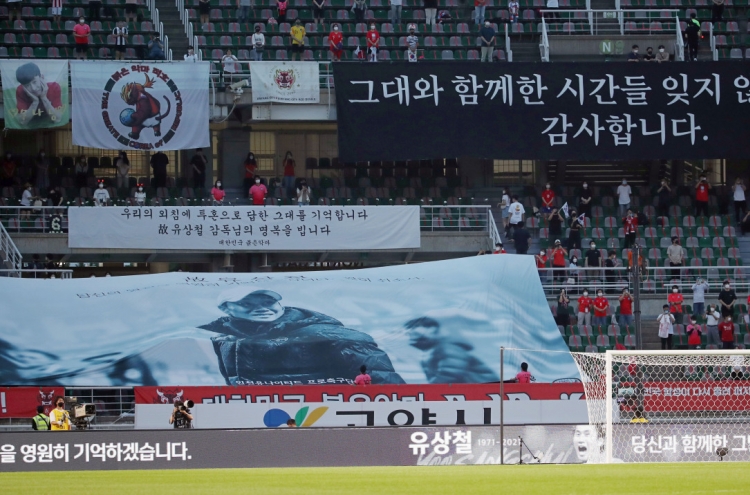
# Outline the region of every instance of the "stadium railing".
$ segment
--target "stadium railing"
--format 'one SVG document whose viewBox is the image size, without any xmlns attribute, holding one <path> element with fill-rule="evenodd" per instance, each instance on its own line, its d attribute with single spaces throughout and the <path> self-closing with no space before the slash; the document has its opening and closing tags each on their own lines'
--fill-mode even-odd
<svg viewBox="0 0 750 495">
<path fill-rule="evenodd" d="M 11 267 L 7 270 L 8 276 L 17 277 L 21 275 L 18 273 L 22 266 L 22 256 L 2 223 L 0 223 L 0 255 L 3 256 L 3 265 Z"/>
<path fill-rule="evenodd" d="M 18 278 L 37 278 L 44 279 L 53 278 L 52 276 L 57 279 L 72 279 L 73 271 L 72 269 L 57 269 L 33 268 L 31 269 L 25 268 L 20 270 L 0 269 L 0 277 L 4 277 L 6 276 Z"/>
</svg>

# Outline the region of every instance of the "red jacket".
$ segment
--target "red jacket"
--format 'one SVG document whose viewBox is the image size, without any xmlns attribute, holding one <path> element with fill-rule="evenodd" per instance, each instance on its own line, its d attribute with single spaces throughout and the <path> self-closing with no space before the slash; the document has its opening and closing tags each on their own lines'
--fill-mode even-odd
<svg viewBox="0 0 750 495">
<path fill-rule="evenodd" d="M 734 342 L 734 327 L 733 323 L 724 321 L 718 324 L 718 328 L 721 338 L 722 342 Z"/>
</svg>

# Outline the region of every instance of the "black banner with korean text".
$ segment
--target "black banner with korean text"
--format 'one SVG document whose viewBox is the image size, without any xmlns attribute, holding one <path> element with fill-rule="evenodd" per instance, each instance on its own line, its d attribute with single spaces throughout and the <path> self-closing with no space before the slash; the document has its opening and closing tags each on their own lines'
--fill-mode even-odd
<svg viewBox="0 0 750 495">
<path fill-rule="evenodd" d="M 334 64 L 340 159 L 345 162 L 420 159 L 466 156 L 505 159 L 629 160 L 646 159 L 750 158 L 750 65 L 726 62 L 649 64 L 551 63 L 489 64 L 435 61 L 415 64 Z"/>
</svg>

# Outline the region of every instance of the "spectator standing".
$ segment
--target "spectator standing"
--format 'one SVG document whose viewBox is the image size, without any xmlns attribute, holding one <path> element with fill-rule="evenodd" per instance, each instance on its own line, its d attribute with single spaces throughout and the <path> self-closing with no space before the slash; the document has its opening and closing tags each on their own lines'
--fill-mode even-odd
<svg viewBox="0 0 750 495">
<path fill-rule="evenodd" d="M 709 305 L 706 312 L 707 338 L 707 344 L 718 346 L 720 345 L 720 341 L 718 329 L 718 325 L 721 320 L 721 315 L 715 306 Z"/>
<path fill-rule="evenodd" d="M 628 209 L 627 214 L 623 219 L 623 226 L 625 237 L 625 248 L 630 248 L 635 246 L 637 233 L 638 221 L 637 217 L 633 214 L 632 210 Z"/>
<path fill-rule="evenodd" d="M 15 14 L 16 20 L 21 20 L 22 7 L 21 6 L 21 0 L 7 0 L 8 16 L 8 27 L 13 27 L 13 18 Z"/>
<path fill-rule="evenodd" d="M 671 350 L 672 348 L 674 317 L 669 310 L 669 305 L 663 305 L 663 313 L 656 318 L 659 323 L 658 337 L 659 336 L 661 340 L 661 350 Z"/>
<path fill-rule="evenodd" d="M 90 27 L 86 24 L 85 19 L 81 16 L 77 25 L 73 29 L 73 34 L 75 42 L 75 47 L 76 59 L 81 59 L 86 60 L 87 58 L 88 44 L 89 36 L 91 32 Z"/>
<path fill-rule="evenodd" d="M 528 363 L 522 361 L 521 366 L 521 371 L 516 375 L 515 382 L 520 383 L 527 384 L 532 382 L 532 376 L 530 372 L 528 372 Z"/>
<path fill-rule="evenodd" d="M 725 350 L 730 350 L 734 349 L 734 326 L 732 322 L 732 315 L 726 315 L 723 322 L 719 323 L 718 328 L 722 343 L 722 348 Z"/>
<path fill-rule="evenodd" d="M 474 16 L 475 24 L 480 27 L 484 24 L 485 18 L 485 13 L 487 2 L 487 0 L 474 0 Z"/>
<path fill-rule="evenodd" d="M 253 46 L 253 50 L 252 54 L 253 58 L 253 61 L 262 61 L 265 44 L 265 37 L 261 30 L 261 26 L 258 24 L 256 24 L 254 29 L 256 30 L 252 36 L 251 41 Z"/>
<path fill-rule="evenodd" d="M 527 254 L 529 246 L 530 233 L 525 228 L 523 224 L 520 224 L 518 228 L 514 232 L 513 238 L 516 251 L 516 254 Z"/>
<path fill-rule="evenodd" d="M 604 326 L 606 329 L 607 323 L 607 315 L 609 308 L 609 303 L 607 299 L 604 295 L 603 290 L 599 289 L 597 292 L 597 296 L 594 300 L 593 305 L 594 309 L 593 326 L 598 328 L 600 331 Z"/>
<path fill-rule="evenodd" d="M 552 189 L 550 183 L 546 183 L 545 188 L 541 195 L 542 202 L 542 206 L 541 211 L 546 214 L 551 212 L 554 206 L 555 193 Z"/>
<path fill-rule="evenodd" d="M 247 192 L 249 198 L 249 188 L 253 185 L 257 170 L 257 161 L 253 153 L 249 151 L 243 165 L 244 171 L 243 187 Z"/>
<path fill-rule="evenodd" d="M 596 249 L 596 245 L 594 241 L 591 241 L 589 247 L 585 254 L 585 267 L 590 268 L 601 268 L 603 265 L 603 261 L 601 257 L 601 250 Z M 602 272 L 598 270 L 588 270 L 587 273 L 588 278 L 599 278 Z"/>
<path fill-rule="evenodd" d="M 704 310 L 705 298 L 705 293 L 708 291 L 709 287 L 708 285 L 702 278 L 698 277 L 695 284 L 692 285 L 693 295 L 693 314 L 696 315 L 703 314 Z"/>
<path fill-rule="evenodd" d="M 506 237 L 510 236 L 510 230 L 519 228 L 520 225 L 522 225 L 525 219 L 525 210 L 523 206 L 518 200 L 517 196 L 513 194 L 511 201 L 509 209 L 509 224 L 506 230 Z"/>
<path fill-rule="evenodd" d="M 508 232 L 509 226 L 509 212 L 511 201 L 507 188 L 504 188 L 502 194 L 501 202 L 497 205 L 501 208 L 501 214 L 503 221 L 503 227 L 506 232 Z"/>
<path fill-rule="evenodd" d="M 291 152 L 292 151 L 287 151 L 283 163 L 283 178 L 282 185 L 286 190 L 288 194 L 288 197 L 291 197 L 294 189 L 295 181 L 295 169 L 296 163 Z"/>
<path fill-rule="evenodd" d="M 296 18 L 294 26 L 290 29 L 291 46 L 292 56 L 291 60 L 301 60 L 304 52 L 306 31 L 300 20 Z"/>
<path fill-rule="evenodd" d="M 49 188 L 49 168 L 50 164 L 49 160 L 46 156 L 44 149 L 40 149 L 38 154 L 34 161 L 35 171 L 35 184 L 38 190 Z"/>
<path fill-rule="evenodd" d="M 147 43 L 148 55 L 148 59 L 153 60 L 164 60 L 165 57 L 164 52 L 163 44 L 159 37 L 159 33 L 154 31 L 151 35 L 151 40 Z"/>
<path fill-rule="evenodd" d="M 252 205 L 258 206 L 265 205 L 265 200 L 267 193 L 267 189 L 265 185 L 261 181 L 260 177 L 256 176 L 255 180 L 255 184 L 250 188 L 249 193 L 252 200 Z"/>
<path fill-rule="evenodd" d="M 664 62 L 668 62 L 670 61 L 670 57 L 665 48 L 664 45 L 659 45 L 658 49 L 658 53 L 656 55 L 656 62 L 660 63 Z"/>
<path fill-rule="evenodd" d="M 562 236 L 562 226 L 564 219 L 557 208 L 553 208 L 552 212 L 546 217 L 548 225 L 549 231 L 549 237 L 557 237 Z"/>
<path fill-rule="evenodd" d="M 684 254 L 683 249 L 680 244 L 680 239 L 677 237 L 671 237 L 672 244 L 667 249 L 667 257 L 668 257 L 670 266 L 673 267 L 671 271 L 671 278 L 681 278 L 681 272 L 680 268 L 674 268 L 675 267 L 680 267 L 684 266 Z"/>
<path fill-rule="evenodd" d="M 702 173 L 698 181 L 695 186 L 695 201 L 696 199 L 695 214 L 696 217 L 701 215 L 708 216 L 708 210 L 709 192 L 712 186 L 708 181 L 705 173 Z"/>
<path fill-rule="evenodd" d="M 32 429 L 38 431 L 48 431 L 50 428 L 50 418 L 44 413 L 44 409 L 45 409 L 43 405 L 39 405 L 36 409 L 37 413 L 31 420 Z"/>
<path fill-rule="evenodd" d="M 723 12 L 725 3 L 725 0 L 712 0 L 712 17 L 711 22 L 713 23 L 722 21 Z"/>
<path fill-rule="evenodd" d="M 20 202 L 20 205 L 27 208 L 22 208 L 20 211 L 20 216 L 21 220 L 30 218 L 31 207 L 35 198 L 32 192 L 32 188 L 31 184 L 27 183 L 24 186 L 24 188 Z"/>
<path fill-rule="evenodd" d="M 632 191 L 631 187 L 628 185 L 627 180 L 623 177 L 622 182 L 618 187 L 617 190 L 620 215 L 624 217 L 626 212 L 630 207 L 631 197 Z"/>
<path fill-rule="evenodd" d="M 588 290 L 584 289 L 582 296 L 578 300 L 578 312 L 577 319 L 578 325 L 583 324 L 589 326 L 591 325 L 591 309 L 594 302 L 587 296 L 589 295 Z"/>
<path fill-rule="evenodd" d="M 190 162 L 192 170 L 193 188 L 197 189 L 202 192 L 204 190 L 205 186 L 207 163 L 207 159 L 201 148 L 197 148 Z"/>
<path fill-rule="evenodd" d="M 617 270 L 614 269 L 620 265 L 617 259 L 617 252 L 611 249 L 608 253 L 608 258 L 604 261 L 605 269 L 606 281 L 609 286 L 613 287 L 616 282 L 617 278 Z"/>
<path fill-rule="evenodd" d="M 63 0 L 52 0 L 51 5 L 51 13 L 53 18 L 53 22 L 57 24 L 59 29 L 59 25 L 61 18 Z M 12 26 L 12 19 L 10 22 Z M 18 2 L 17 5 L 21 5 Z M 11 2 L 7 2 L 10 4 Z"/>
<path fill-rule="evenodd" d="M 424 0 L 425 13 L 426 25 L 436 25 L 436 20 L 438 4 L 437 0 Z"/>
<path fill-rule="evenodd" d="M 567 284 L 579 284 L 579 279 L 580 271 L 578 270 L 579 266 L 579 261 L 576 255 L 572 255 L 568 267 L 568 277 Z"/>
<path fill-rule="evenodd" d="M 568 249 L 581 249 L 581 231 L 584 229 L 575 210 L 571 212 L 571 217 L 569 229 L 568 244 Z"/>
<path fill-rule="evenodd" d="M 137 21 L 137 16 L 138 0 L 125 0 L 125 4 L 124 17 L 126 23 L 130 21 L 134 23 Z"/>
<path fill-rule="evenodd" d="M 367 8 L 366 0 L 354 0 L 352 10 L 354 13 L 356 22 L 360 23 L 364 22 L 364 18 L 365 12 Z"/>
<path fill-rule="evenodd" d="M 508 4 L 508 10 L 510 23 L 518 23 L 520 7 L 518 0 L 511 0 Z"/>
<path fill-rule="evenodd" d="M 152 168 L 154 179 L 154 188 L 166 187 L 167 179 L 167 169 L 169 162 L 167 155 L 160 151 L 151 156 L 150 164 Z"/>
<path fill-rule="evenodd" d="M 58 396 L 55 400 L 56 407 L 50 411 L 50 427 L 52 431 L 68 431 L 71 429 L 71 425 L 69 413 L 65 409 L 64 397 Z"/>
<path fill-rule="evenodd" d="M 619 325 L 623 328 L 634 329 L 633 303 L 633 299 L 627 288 L 624 288 L 621 295 L 619 296 L 620 310 Z"/>
<path fill-rule="evenodd" d="M 97 20 L 101 20 L 100 11 L 102 4 L 101 0 L 89 0 L 88 4 L 89 10 L 89 20 L 92 21 Z"/>
<path fill-rule="evenodd" d="M 565 280 L 565 269 L 566 265 L 565 261 L 567 257 L 567 251 L 563 248 L 559 239 L 555 240 L 554 247 L 552 253 L 552 257 L 553 275 L 554 279 L 559 280 Z"/>
<path fill-rule="evenodd" d="M 128 31 L 127 24 L 125 20 L 118 20 L 116 26 L 113 30 L 112 33 L 115 38 L 115 60 L 124 60 L 126 50 L 127 46 L 128 36 Z"/>
<path fill-rule="evenodd" d="M 231 80 L 233 74 L 237 73 L 239 68 L 238 60 L 236 56 L 234 56 L 231 49 L 227 49 L 221 60 L 223 68 L 224 78 L 224 83 L 227 85 L 231 84 Z"/>
<path fill-rule="evenodd" d="M 539 272 L 540 279 L 544 284 L 548 279 L 547 272 L 542 272 L 543 269 L 547 268 L 548 257 L 545 250 L 543 248 L 539 253 L 534 256 L 536 265 Z"/>
<path fill-rule="evenodd" d="M 377 59 L 380 42 L 380 35 L 376 28 L 376 24 L 372 23 L 369 30 L 366 35 L 368 55 L 368 62 L 377 62 Z"/>
<path fill-rule="evenodd" d="M 568 309 L 569 308 L 570 300 L 565 289 L 561 289 L 559 296 L 558 294 L 556 317 L 556 323 L 561 326 L 566 327 L 570 325 L 570 317 Z"/>
<path fill-rule="evenodd" d="M 588 185 L 585 181 L 582 186 L 582 190 L 579 198 L 578 211 L 587 218 L 591 218 L 591 207 L 592 195 Z"/>
<path fill-rule="evenodd" d="M 659 189 L 657 190 L 658 202 L 658 212 L 659 216 L 668 217 L 669 215 L 669 209 L 671 201 L 671 190 L 666 179 L 662 179 Z"/>
<path fill-rule="evenodd" d="M 324 14 L 325 0 L 313 0 L 313 8 L 314 22 L 317 26 L 317 24 L 323 25 Z"/>
<path fill-rule="evenodd" d="M 371 376 L 367 373 L 367 369 L 365 365 L 360 366 L 360 373 L 355 379 L 354 384 L 358 386 L 370 385 L 372 381 Z"/>
<path fill-rule="evenodd" d="M 199 0 L 198 6 L 199 6 L 200 21 L 201 25 L 208 24 L 209 20 L 210 6 L 210 0 Z"/>
<path fill-rule="evenodd" d="M 116 177 L 116 183 L 118 189 L 127 188 L 129 187 L 129 178 L 130 164 L 129 160 L 125 151 L 121 151 L 115 161 Z"/>
<path fill-rule="evenodd" d="M 81 188 L 87 186 L 87 179 L 89 171 L 88 163 L 85 156 L 80 156 L 75 166 L 75 173 L 76 187 Z"/>
<path fill-rule="evenodd" d="M 57 207 L 61 206 L 63 201 L 63 197 L 61 193 L 56 189 L 54 187 L 50 187 L 47 195 L 48 205 L 49 206 Z"/>
<path fill-rule="evenodd" d="M 743 217 L 747 209 L 746 197 L 745 195 L 746 187 L 743 182 L 741 178 L 737 178 L 732 188 L 733 192 L 734 205 L 736 220 L 737 224 L 741 223 Z"/>
<path fill-rule="evenodd" d="M 684 301 L 682 294 L 679 293 L 679 289 L 677 285 L 673 285 L 671 291 L 671 292 L 668 296 L 668 302 L 670 309 L 670 311 L 674 317 L 677 324 L 682 324 L 683 320 L 683 310 L 682 305 Z"/>
<path fill-rule="evenodd" d="M 225 197 L 225 192 L 221 181 L 216 181 L 213 188 L 212 187 L 211 193 L 214 205 L 223 205 L 223 201 Z"/>
<path fill-rule="evenodd" d="M 491 26 L 490 22 L 486 21 L 480 30 L 481 48 L 481 62 L 492 62 L 492 56 L 496 40 L 496 32 Z"/>
<path fill-rule="evenodd" d="M 250 18 L 251 0 L 237 0 L 236 5 L 238 9 L 238 15 L 237 19 L 238 23 L 243 23 L 247 22 Z"/>
<path fill-rule="evenodd" d="M 734 311 L 734 306 L 736 302 L 737 298 L 735 291 L 731 289 L 729 281 L 725 281 L 722 289 L 719 294 L 719 299 L 721 307 L 721 313 L 722 317 L 731 316 Z"/>
<path fill-rule="evenodd" d="M 391 5 L 390 13 L 390 17 L 391 21 L 394 25 L 394 26 L 401 23 L 401 16 L 402 12 L 403 0 L 390 0 L 390 7 Z"/>
<path fill-rule="evenodd" d="M 333 24 L 333 31 L 329 35 L 328 39 L 329 47 L 333 57 L 333 61 L 340 61 L 343 53 L 343 35 L 341 32 L 338 24 Z"/>
<path fill-rule="evenodd" d="M 302 179 L 296 191 L 296 197 L 298 206 L 309 206 L 310 204 L 311 197 L 309 188 L 305 179 Z"/>
<path fill-rule="evenodd" d="M 693 315 L 690 319 L 690 324 L 686 328 L 686 333 L 688 336 L 688 345 L 690 349 L 701 349 L 701 336 L 702 334 L 700 325 L 697 324 L 697 318 Z"/>
<path fill-rule="evenodd" d="M 691 12 L 690 18 L 685 29 L 685 36 L 687 43 L 690 61 L 698 61 L 697 57 L 699 49 L 699 42 L 701 34 L 700 29 L 700 23 L 696 18 L 696 14 Z"/>
<path fill-rule="evenodd" d="M 189 62 L 194 63 L 199 61 L 199 57 L 198 56 L 195 52 L 193 46 L 188 46 L 187 52 L 183 57 L 185 62 Z"/>
<path fill-rule="evenodd" d="M 286 22 L 286 14 L 288 7 L 288 0 L 277 0 L 277 20 L 278 24 Z"/>
<path fill-rule="evenodd" d="M 627 60 L 629 62 L 639 62 L 640 58 L 638 54 L 639 53 L 639 49 L 638 45 L 633 45 L 631 51 L 628 55 Z"/>
<path fill-rule="evenodd" d="M 418 55 L 417 51 L 419 46 L 419 40 L 416 34 L 416 26 L 413 24 L 409 24 L 409 34 L 406 38 L 407 47 L 407 57 L 408 61 L 414 63 L 418 61 Z"/>
</svg>

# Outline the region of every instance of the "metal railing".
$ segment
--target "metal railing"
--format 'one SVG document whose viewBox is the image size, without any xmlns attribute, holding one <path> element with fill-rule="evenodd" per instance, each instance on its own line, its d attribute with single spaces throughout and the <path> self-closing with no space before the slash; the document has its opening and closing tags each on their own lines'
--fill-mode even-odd
<svg viewBox="0 0 750 495">
<path fill-rule="evenodd" d="M 716 38 L 713 33 L 713 23 L 709 23 L 709 36 L 711 53 L 713 61 L 719 61 L 718 50 L 716 47 Z"/>
<path fill-rule="evenodd" d="M 491 215 L 489 206 L 456 206 L 445 205 L 441 206 L 422 206 L 420 210 L 420 229 L 423 231 L 452 231 L 465 232 L 469 231 L 480 232 L 487 232 L 492 238 L 492 229 L 496 227 Z"/>
<path fill-rule="evenodd" d="M 637 34 L 662 34 L 666 32 L 661 26 L 652 25 L 652 22 L 675 22 L 679 25 L 678 9 L 613 9 L 589 9 L 585 10 L 577 9 L 568 10 L 560 9 L 541 9 L 543 32 L 549 31 L 545 18 L 545 14 L 556 16 L 563 14 L 569 14 L 557 22 L 571 23 L 568 31 L 564 27 L 560 32 L 556 31 L 552 34 L 568 34 L 573 35 L 580 34 L 601 35 L 626 34 L 625 23 L 630 21 L 641 22 L 649 22 L 648 30 L 639 30 Z M 572 23 L 582 21 L 588 21 L 588 33 L 576 31 Z M 586 18 L 577 18 L 573 16 L 585 14 Z M 658 14 L 658 17 L 652 17 L 651 14 Z M 664 17 L 665 12 L 669 17 Z"/>
<path fill-rule="evenodd" d="M 31 207 L 25 206 L 4 206 L 0 208 L 0 222 L 3 227 L 3 232 L 18 233 L 22 232 L 31 233 L 62 233 L 67 232 L 67 207 L 35 206 Z"/>
<path fill-rule="evenodd" d="M 629 267 L 619 266 L 614 268 L 578 267 L 569 267 L 538 268 L 541 282 L 545 293 L 549 295 L 557 294 L 562 288 L 572 294 L 579 293 L 586 289 L 592 294 L 596 294 L 596 289 L 602 289 L 609 293 L 620 293 L 625 287 L 632 291 L 632 286 Z M 583 260 L 579 261 L 583 264 Z"/>
<path fill-rule="evenodd" d="M 677 20 L 676 33 L 675 56 L 675 61 L 684 61 L 684 51 L 685 47 L 681 25 L 680 26 L 679 14 L 676 15 Z"/>
<path fill-rule="evenodd" d="M 37 268 L 29 269 L 25 268 L 20 270 L 14 270 L 0 269 L 0 277 L 11 276 L 9 277 L 24 278 L 51 279 L 72 279 L 73 270 L 69 269 L 55 269 Z"/>
<path fill-rule="evenodd" d="M 505 32 L 505 45 L 506 59 L 509 63 L 513 61 L 513 57 L 511 47 L 511 41 L 509 35 L 508 28 L 508 24 L 505 24 L 504 28 Z"/>
<path fill-rule="evenodd" d="M 15 244 L 5 228 L 2 222 L 0 222 L 0 254 L 3 258 L 4 266 L 10 266 L 10 270 L 8 270 L 8 276 L 19 277 L 23 259 Z"/>
<path fill-rule="evenodd" d="M 549 41 L 547 31 L 546 23 L 544 17 L 542 17 L 542 30 L 539 47 L 540 51 L 541 61 L 544 62 L 549 62 Z"/>
</svg>

